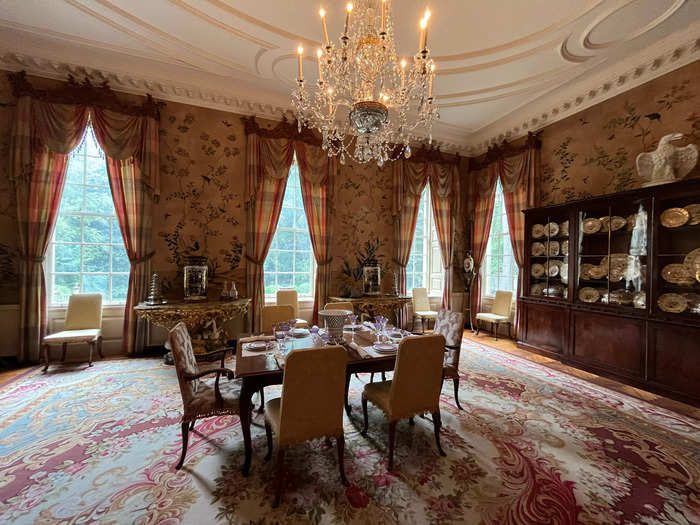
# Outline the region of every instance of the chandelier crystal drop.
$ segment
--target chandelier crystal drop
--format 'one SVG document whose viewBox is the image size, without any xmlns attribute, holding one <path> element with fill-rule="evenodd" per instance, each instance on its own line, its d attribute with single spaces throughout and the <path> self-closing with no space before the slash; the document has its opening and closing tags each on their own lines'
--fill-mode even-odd
<svg viewBox="0 0 700 525">
<path fill-rule="evenodd" d="M 322 137 L 322 148 L 331 156 L 338 156 L 342 164 L 349 156 L 362 164 L 375 160 L 380 167 L 387 161 L 411 155 L 410 142 L 416 138 L 414 134 L 418 128 L 423 128 L 432 140 L 432 125 L 439 117 L 439 110 L 433 95 L 435 67 L 427 45 L 427 39 L 430 11 L 426 10 L 420 24 L 420 37 L 418 51 L 412 58 L 401 58 L 397 56 L 391 12 L 391 0 L 357 0 L 346 5 L 344 32 L 336 42 L 329 41 L 324 8 L 320 10 L 325 45 L 315 53 L 318 60 L 318 81 L 312 85 L 303 79 L 303 47 L 298 47 L 298 72 L 297 85 L 292 94 L 292 101 L 300 132 L 303 125 L 318 131 Z"/>
</svg>

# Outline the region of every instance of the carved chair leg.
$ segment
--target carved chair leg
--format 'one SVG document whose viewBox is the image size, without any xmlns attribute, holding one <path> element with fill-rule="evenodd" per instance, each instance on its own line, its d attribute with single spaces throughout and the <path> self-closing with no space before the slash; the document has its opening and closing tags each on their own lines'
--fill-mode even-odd
<svg viewBox="0 0 700 525">
<path fill-rule="evenodd" d="M 62 347 L 61 362 L 65 362 L 66 355 L 67 351 L 67 344 L 65 341 L 63 344 L 62 342 Z"/>
<path fill-rule="evenodd" d="M 344 462 L 344 453 L 345 443 L 344 436 L 342 435 L 337 438 L 337 448 L 338 454 L 339 470 L 342 484 L 347 487 L 349 484 L 345 473 Z"/>
<path fill-rule="evenodd" d="M 492 327 L 493 333 L 494 340 L 498 340 L 498 332 L 500 324 L 501 323 L 497 322 L 495 323 L 493 323 L 492 326 L 495 324 L 495 330 Z"/>
<path fill-rule="evenodd" d="M 103 337 L 101 336 L 99 336 L 97 343 L 97 347 L 98 353 L 101 359 L 104 359 L 104 356 L 102 347 L 103 341 Z"/>
<path fill-rule="evenodd" d="M 476 319 L 476 336 L 478 336 L 480 331 L 479 319 Z"/>
<path fill-rule="evenodd" d="M 88 343 L 89 349 L 89 362 L 88 366 L 91 367 L 92 365 L 92 359 L 94 344 L 94 342 L 90 342 Z"/>
<path fill-rule="evenodd" d="M 368 425 L 368 408 L 367 406 L 368 402 L 365 396 L 363 394 L 362 399 L 362 404 L 364 423 L 363 429 L 360 434 L 364 437 L 368 436 L 367 435 Z"/>
<path fill-rule="evenodd" d="M 386 376 L 384 371 L 381 372 L 382 380 L 382 381 L 386 381 Z"/>
<path fill-rule="evenodd" d="M 437 448 L 441 456 L 447 456 L 441 446 L 440 441 L 441 416 L 439 410 L 432 414 L 433 418 L 434 430 Z"/>
<path fill-rule="evenodd" d="M 284 483 L 284 476 L 285 472 L 284 465 L 284 457 L 285 453 L 284 449 L 279 449 L 277 457 L 277 474 L 276 487 L 275 500 L 273 504 L 273 508 L 277 508 L 279 506 L 281 499 L 282 491 Z"/>
<path fill-rule="evenodd" d="M 421 317 L 421 333 L 424 334 L 425 332 L 425 321 L 426 321 L 424 317 Z"/>
<path fill-rule="evenodd" d="M 50 345 L 44 343 L 43 347 L 43 351 L 45 364 L 43 370 L 44 373 L 46 373 L 49 367 L 49 357 Z"/>
<path fill-rule="evenodd" d="M 264 458 L 265 461 L 269 461 L 271 459 L 273 447 L 273 443 L 272 430 L 270 424 L 266 419 L 265 426 L 267 442 L 267 446 L 268 450 L 266 455 Z"/>
<path fill-rule="evenodd" d="M 188 443 L 189 423 L 184 420 L 181 425 L 182 439 L 182 451 L 180 459 L 178 463 L 174 469 L 179 470 L 182 468 L 185 458 L 187 450 Z"/>
<path fill-rule="evenodd" d="M 512 325 L 509 321 L 508 326 L 508 338 L 511 339 L 512 339 Z"/>
<path fill-rule="evenodd" d="M 393 421 L 389 423 L 389 451 L 388 468 L 389 472 L 393 470 L 394 460 L 395 435 L 397 421 Z"/>
<path fill-rule="evenodd" d="M 415 323 L 416 317 L 414 313 L 412 316 L 411 332 L 414 332 L 415 330 Z"/>
<path fill-rule="evenodd" d="M 264 389 L 260 388 L 259 392 L 260 396 L 260 406 L 257 413 L 262 414 L 264 411 L 265 402 L 264 395 Z"/>
<path fill-rule="evenodd" d="M 189 429 L 191 432 L 194 428 L 195 426 L 195 420 L 194 420 L 190 423 L 189 428 Z"/>
<path fill-rule="evenodd" d="M 409 421 L 409 425 L 414 426 L 415 424 L 414 417 L 410 417 L 408 421 Z"/>
<path fill-rule="evenodd" d="M 463 410 L 459 402 L 458 392 L 459 384 L 459 377 L 454 377 L 453 379 L 454 391 L 454 396 L 456 404 L 459 410 Z"/>
<path fill-rule="evenodd" d="M 374 374 L 372 371 L 370 379 L 370 383 L 373 383 Z"/>
</svg>

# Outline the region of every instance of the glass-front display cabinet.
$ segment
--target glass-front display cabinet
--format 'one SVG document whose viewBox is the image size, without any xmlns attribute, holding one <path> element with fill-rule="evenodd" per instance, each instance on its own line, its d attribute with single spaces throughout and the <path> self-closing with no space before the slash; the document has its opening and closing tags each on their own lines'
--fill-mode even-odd
<svg viewBox="0 0 700 525">
<path fill-rule="evenodd" d="M 529 283 L 525 288 L 530 296 L 560 300 L 567 300 L 569 296 L 569 267 L 570 221 L 567 213 L 546 213 L 539 216 L 539 221 L 532 224 L 527 231 L 530 237 L 527 244 L 529 251 L 529 269 L 528 273 Z"/>
</svg>

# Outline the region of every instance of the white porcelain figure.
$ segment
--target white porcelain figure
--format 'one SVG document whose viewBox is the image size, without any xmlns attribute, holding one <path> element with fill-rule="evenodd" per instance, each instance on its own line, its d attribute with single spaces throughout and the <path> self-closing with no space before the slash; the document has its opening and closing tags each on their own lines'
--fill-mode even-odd
<svg viewBox="0 0 700 525">
<path fill-rule="evenodd" d="M 636 161 L 639 176 L 648 180 L 643 186 L 650 186 L 668 183 L 684 178 L 695 166 L 698 160 L 698 150 L 696 145 L 690 144 L 684 147 L 676 147 L 671 142 L 683 139 L 683 133 L 672 133 L 662 137 L 656 150 L 652 152 L 645 152 L 638 155 Z"/>
</svg>

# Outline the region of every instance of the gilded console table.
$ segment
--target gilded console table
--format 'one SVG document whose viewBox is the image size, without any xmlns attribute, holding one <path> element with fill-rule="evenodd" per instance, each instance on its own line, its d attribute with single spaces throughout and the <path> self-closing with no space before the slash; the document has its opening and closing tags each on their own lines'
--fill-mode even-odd
<svg viewBox="0 0 700 525">
<path fill-rule="evenodd" d="M 222 328 L 223 322 L 242 316 L 247 317 L 251 299 L 247 298 L 230 301 L 175 302 L 153 305 L 142 303 L 136 306 L 134 310 L 138 316 L 158 326 L 169 330 L 180 321 L 185 323 L 193 341 L 193 348 L 195 353 L 203 353 L 226 345 L 230 335 Z"/>
<path fill-rule="evenodd" d="M 412 298 L 403 296 L 381 295 L 372 296 L 368 295 L 357 298 L 335 297 L 329 297 L 329 302 L 351 302 L 356 313 L 360 314 L 364 313 L 373 318 L 378 314 L 398 322 L 398 310 L 410 302 Z"/>
</svg>

